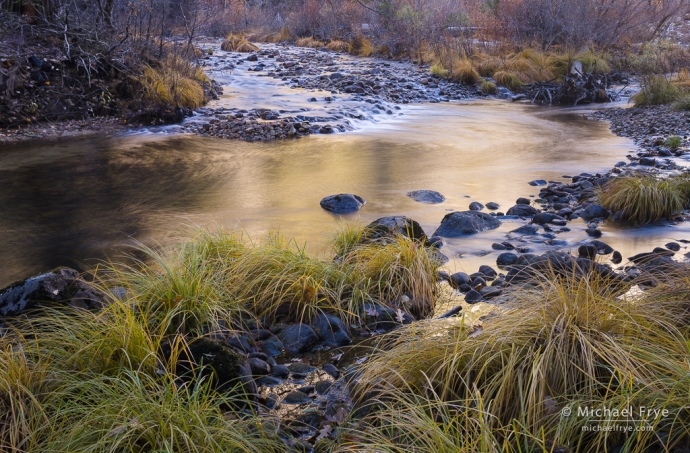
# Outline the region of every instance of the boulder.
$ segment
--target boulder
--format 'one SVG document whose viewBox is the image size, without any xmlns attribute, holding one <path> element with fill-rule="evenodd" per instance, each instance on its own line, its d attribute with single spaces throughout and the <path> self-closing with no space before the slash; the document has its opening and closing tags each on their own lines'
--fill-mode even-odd
<svg viewBox="0 0 690 453">
<path fill-rule="evenodd" d="M 337 317 L 329 314 L 322 313 L 315 317 L 312 323 L 312 326 L 317 335 L 328 345 L 334 347 L 344 346 L 348 345 L 352 342 L 347 332 L 347 328 L 343 322 Z"/>
<path fill-rule="evenodd" d="M 514 215 L 522 217 L 530 217 L 540 212 L 538 210 L 528 204 L 517 204 L 512 207 L 507 211 L 507 215 Z"/>
<path fill-rule="evenodd" d="M 365 227 L 365 232 L 363 242 L 369 242 L 385 238 L 391 238 L 397 234 L 400 234 L 414 240 L 421 241 L 426 241 L 426 234 L 419 223 L 405 216 L 388 216 L 376 220 Z"/>
<path fill-rule="evenodd" d="M 588 206 L 580 213 L 580 217 L 588 221 L 596 218 L 600 218 L 605 219 L 609 217 L 609 211 L 601 205 L 593 203 Z"/>
<path fill-rule="evenodd" d="M 0 317 L 14 316 L 43 307 L 66 306 L 84 309 L 98 309 L 106 305 L 108 300 L 105 294 L 95 289 L 82 279 L 78 271 L 65 267 L 61 267 L 52 271 L 29 278 L 12 284 L 0 291 Z"/>
<path fill-rule="evenodd" d="M 469 208 L 469 210 L 474 211 L 479 211 L 483 209 L 484 209 L 484 205 L 483 205 L 480 203 L 475 201 L 475 202 L 470 203 Z"/>
<path fill-rule="evenodd" d="M 449 279 L 449 283 L 451 287 L 455 289 L 459 289 L 463 285 L 469 285 L 471 282 L 470 278 L 467 273 L 462 272 L 458 272 L 451 275 Z"/>
<path fill-rule="evenodd" d="M 494 229 L 502 224 L 499 220 L 488 214 L 476 211 L 464 211 L 462 212 L 455 212 L 447 214 L 443 219 L 439 228 L 435 231 L 434 235 L 446 237 L 456 237 L 464 235 L 473 234 L 489 229 Z"/>
<path fill-rule="evenodd" d="M 322 199 L 320 203 L 321 207 L 326 210 L 337 214 L 340 213 L 349 213 L 358 211 L 366 202 L 362 197 L 352 194 L 339 194 L 328 196 Z"/>
<path fill-rule="evenodd" d="M 410 197 L 416 201 L 424 203 L 429 203 L 434 204 L 441 203 L 445 201 L 445 197 L 438 192 L 430 190 L 417 190 L 406 193 L 408 197 Z"/>
<path fill-rule="evenodd" d="M 486 208 L 490 210 L 496 210 L 500 208 L 500 204 L 494 202 L 490 202 L 486 204 Z"/>
<path fill-rule="evenodd" d="M 513 265 L 517 262 L 519 258 L 517 254 L 509 252 L 507 252 L 499 255 L 496 262 L 498 267 L 501 268 L 507 266 Z"/>
<path fill-rule="evenodd" d="M 314 346 L 319 342 L 319 338 L 312 328 L 305 324 L 295 324 L 284 329 L 280 332 L 279 337 L 283 344 L 286 350 L 292 354 L 299 354 L 308 350 Z"/>
</svg>

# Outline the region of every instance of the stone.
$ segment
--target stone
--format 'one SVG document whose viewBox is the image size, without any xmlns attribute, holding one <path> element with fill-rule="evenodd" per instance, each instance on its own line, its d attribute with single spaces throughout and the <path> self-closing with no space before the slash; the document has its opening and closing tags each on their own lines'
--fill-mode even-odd
<svg viewBox="0 0 690 453">
<path fill-rule="evenodd" d="M 594 246 L 595 246 L 599 255 L 606 255 L 610 254 L 614 252 L 613 248 L 607 244 L 601 241 L 597 240 L 593 240 L 588 243 Z"/>
<path fill-rule="evenodd" d="M 287 367 L 292 373 L 301 375 L 305 375 L 314 370 L 312 366 L 307 363 L 300 361 L 290 363 Z"/>
<path fill-rule="evenodd" d="M 107 305 L 108 299 L 105 294 L 95 289 L 82 279 L 78 271 L 65 267 L 61 267 L 52 271 L 13 283 L 0 291 L 0 316 L 7 317 L 15 316 L 44 307 L 68 306 L 73 308 L 88 309 L 98 309 Z"/>
<path fill-rule="evenodd" d="M 314 389 L 318 395 L 323 395 L 327 393 L 333 385 L 333 382 L 328 380 L 323 380 L 316 382 L 314 385 Z"/>
<path fill-rule="evenodd" d="M 325 364 L 322 368 L 323 371 L 332 377 L 337 380 L 340 376 L 340 372 L 337 367 L 332 364 Z"/>
<path fill-rule="evenodd" d="M 618 251 L 614 251 L 612 256 L 611 260 L 613 264 L 620 264 L 622 261 L 622 254 Z"/>
<path fill-rule="evenodd" d="M 271 369 L 271 375 L 277 377 L 282 378 L 284 379 L 289 377 L 290 371 L 288 367 L 284 365 L 274 365 Z"/>
<path fill-rule="evenodd" d="M 294 390 L 287 394 L 282 400 L 282 404 L 295 405 L 309 404 L 313 401 L 307 394 L 297 390 Z"/>
<path fill-rule="evenodd" d="M 507 252 L 499 255 L 496 262 L 498 267 L 501 268 L 517 263 L 519 257 L 516 253 Z"/>
<path fill-rule="evenodd" d="M 665 247 L 669 250 L 676 252 L 680 251 L 680 244 L 679 244 L 676 242 L 670 242 L 666 244 Z"/>
<path fill-rule="evenodd" d="M 656 166 L 656 159 L 651 157 L 643 157 L 639 159 L 639 164 L 645 166 Z"/>
<path fill-rule="evenodd" d="M 484 209 L 484 205 L 483 205 L 480 203 L 475 201 L 475 202 L 470 203 L 469 208 L 472 211 L 479 211 L 483 209 Z"/>
<path fill-rule="evenodd" d="M 608 218 L 610 214 L 608 210 L 602 206 L 596 203 L 592 203 L 583 210 L 580 215 L 584 220 L 589 221 L 596 218 L 600 218 L 604 219 Z"/>
<path fill-rule="evenodd" d="M 250 357 L 248 360 L 252 375 L 257 376 L 267 375 L 270 374 L 271 367 L 267 362 L 257 357 Z"/>
<path fill-rule="evenodd" d="M 464 300 L 466 301 L 466 302 L 471 304 L 476 303 L 482 300 L 482 295 L 477 291 L 473 289 L 466 293 Z"/>
<path fill-rule="evenodd" d="M 500 208 L 500 204 L 494 202 L 490 202 L 486 204 L 486 208 L 490 210 L 496 210 Z"/>
<path fill-rule="evenodd" d="M 467 273 L 461 272 L 457 272 L 459 273 L 452 274 L 449 279 L 449 283 L 451 287 L 455 289 L 459 289 L 461 285 L 469 285 L 471 282 L 470 278 Z"/>
<path fill-rule="evenodd" d="M 540 212 L 536 209 L 528 204 L 517 204 L 512 207 L 507 211 L 507 215 L 514 215 L 522 217 L 531 217 Z"/>
<path fill-rule="evenodd" d="M 538 227 L 531 225 L 523 225 L 518 228 L 509 232 L 512 233 L 526 235 L 534 235 L 538 234 Z"/>
<path fill-rule="evenodd" d="M 497 272 L 491 267 L 487 265 L 482 265 L 479 267 L 479 271 L 487 277 L 487 279 L 493 279 L 497 277 Z"/>
<path fill-rule="evenodd" d="M 566 223 L 566 219 L 557 214 L 546 212 L 541 212 L 533 216 L 532 222 L 536 224 L 543 225 L 550 223 L 551 224 L 559 226 L 564 226 Z"/>
<path fill-rule="evenodd" d="M 602 231 L 597 228 L 587 228 L 585 231 L 587 235 L 597 238 L 602 236 Z"/>
<path fill-rule="evenodd" d="M 278 336 L 285 347 L 285 350 L 293 354 L 299 354 L 308 350 L 314 346 L 319 342 L 319 338 L 312 328 L 305 324 L 296 324 L 283 329 Z"/>
<path fill-rule="evenodd" d="M 591 259 L 592 260 L 596 258 L 597 253 L 597 249 L 595 245 L 589 244 L 582 244 L 578 249 L 578 256 L 585 258 Z"/>
<path fill-rule="evenodd" d="M 352 342 L 347 332 L 347 328 L 343 322 L 337 317 L 329 314 L 321 313 L 316 316 L 312 322 L 312 326 L 317 335 L 328 345 L 333 347 L 337 347 L 349 345 Z"/>
<path fill-rule="evenodd" d="M 443 237 L 456 237 L 464 235 L 473 234 L 489 229 L 494 229 L 502 224 L 499 220 L 488 214 L 476 211 L 465 211 L 461 212 L 454 212 L 446 215 L 443 219 L 440 225 L 434 234 Z"/>
<path fill-rule="evenodd" d="M 261 347 L 263 353 L 270 357 L 276 357 L 282 354 L 284 347 L 283 343 L 277 338 L 272 337 L 262 342 Z"/>
<path fill-rule="evenodd" d="M 321 207 L 326 210 L 337 214 L 340 213 L 349 213 L 358 211 L 366 202 L 362 197 L 352 194 L 339 194 L 328 196 L 322 199 L 320 203 Z"/>
<path fill-rule="evenodd" d="M 516 200 L 516 204 L 521 205 L 519 204 L 529 205 L 531 204 L 531 200 L 528 198 L 521 197 Z"/>
<path fill-rule="evenodd" d="M 544 180 L 534 180 L 527 183 L 531 186 L 544 186 L 548 184 L 548 182 Z"/>
<path fill-rule="evenodd" d="M 407 192 L 407 196 L 413 199 L 418 202 L 434 204 L 441 203 L 445 201 L 445 197 L 438 192 L 430 190 L 416 190 L 416 191 Z"/>
<path fill-rule="evenodd" d="M 385 238 L 391 238 L 398 234 L 400 234 L 411 239 L 419 241 L 426 241 L 426 234 L 419 223 L 405 216 L 387 216 L 374 221 L 365 227 L 363 242 L 370 242 Z"/>
</svg>

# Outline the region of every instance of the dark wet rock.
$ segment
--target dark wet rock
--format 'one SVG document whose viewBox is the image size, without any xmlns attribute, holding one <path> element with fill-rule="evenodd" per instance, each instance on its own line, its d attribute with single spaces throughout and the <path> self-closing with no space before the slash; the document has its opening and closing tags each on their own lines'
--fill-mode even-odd
<svg viewBox="0 0 690 453">
<path fill-rule="evenodd" d="M 271 375 L 277 377 L 285 379 L 285 378 L 289 377 L 290 371 L 288 367 L 284 365 L 275 365 L 271 367 Z"/>
<path fill-rule="evenodd" d="M 595 246 L 599 255 L 606 255 L 610 254 L 614 252 L 613 248 L 607 244 L 601 241 L 597 240 L 593 240 L 588 243 L 594 246 Z"/>
<path fill-rule="evenodd" d="M 429 203 L 434 204 L 441 203 L 445 201 L 445 197 L 438 192 L 430 190 L 417 190 L 406 193 L 407 195 L 416 201 L 425 203 Z"/>
<path fill-rule="evenodd" d="M 547 181 L 543 180 L 532 180 L 534 181 L 530 181 L 529 184 L 531 186 L 545 186 L 549 183 Z"/>
<path fill-rule="evenodd" d="M 434 247 L 439 248 L 443 246 L 444 244 L 443 238 L 439 236 L 433 236 L 429 238 L 428 239 L 428 245 Z"/>
<path fill-rule="evenodd" d="M 257 385 L 261 387 L 275 387 L 280 385 L 283 384 L 283 380 L 273 376 L 264 376 L 259 378 L 256 382 Z"/>
<path fill-rule="evenodd" d="M 588 221 L 596 218 L 600 218 L 605 219 L 609 217 L 609 211 L 601 205 L 593 203 L 588 206 L 580 213 L 580 217 Z"/>
<path fill-rule="evenodd" d="M 480 295 L 485 299 L 491 299 L 499 296 L 502 294 L 503 290 L 499 287 L 489 286 L 491 287 L 486 287 L 481 289 L 480 291 Z"/>
<path fill-rule="evenodd" d="M 249 353 L 255 352 L 254 343 L 250 337 L 246 335 L 233 333 L 229 335 L 226 339 L 227 343 L 238 350 L 248 354 Z"/>
<path fill-rule="evenodd" d="M 516 200 L 516 204 L 519 205 L 529 205 L 531 204 L 531 200 L 528 198 L 521 197 Z"/>
<path fill-rule="evenodd" d="M 483 205 L 480 203 L 475 201 L 475 202 L 470 203 L 469 208 L 469 210 L 474 211 L 479 211 L 483 209 L 484 209 L 484 205 Z"/>
<path fill-rule="evenodd" d="M 325 364 L 322 368 L 323 371 L 331 376 L 335 379 L 339 379 L 340 375 L 340 372 L 337 367 L 331 364 Z"/>
<path fill-rule="evenodd" d="M 67 306 L 75 308 L 88 309 L 96 309 L 101 308 L 107 304 L 107 295 L 93 288 L 81 278 L 78 271 L 65 267 L 61 267 L 47 273 L 39 275 L 14 283 L 0 291 L 0 316 L 14 316 L 43 307 Z"/>
<path fill-rule="evenodd" d="M 499 243 L 493 243 L 491 247 L 492 247 L 493 250 L 509 250 L 509 249 L 506 245 Z M 510 248 L 511 250 L 513 249 L 511 248 Z"/>
<path fill-rule="evenodd" d="M 381 330 L 386 331 L 391 330 L 404 324 L 408 324 L 416 320 L 409 314 L 403 311 L 397 312 L 399 310 L 370 303 L 364 303 L 364 316 L 366 327 L 371 330 Z M 401 318 L 402 322 L 400 322 L 399 317 Z"/>
<path fill-rule="evenodd" d="M 313 367 L 307 363 L 299 361 L 300 362 L 292 362 L 287 366 L 290 372 L 301 375 L 305 375 L 312 371 L 313 371 Z"/>
<path fill-rule="evenodd" d="M 312 323 L 312 326 L 317 335 L 328 345 L 333 347 L 346 346 L 352 342 L 347 332 L 347 328 L 343 322 L 337 317 L 329 314 L 322 313 L 315 317 Z"/>
<path fill-rule="evenodd" d="M 639 164 L 645 166 L 656 166 L 656 159 L 651 157 L 643 157 L 639 159 Z"/>
<path fill-rule="evenodd" d="M 266 340 L 271 337 L 271 335 L 270 331 L 263 329 L 251 329 L 250 333 L 251 333 L 252 338 L 256 341 L 262 341 Z"/>
<path fill-rule="evenodd" d="M 474 276 L 471 283 L 471 287 L 475 289 L 484 287 L 487 285 L 486 280 L 482 277 L 478 276 Z"/>
<path fill-rule="evenodd" d="M 490 202 L 486 204 L 486 208 L 490 210 L 496 210 L 500 208 L 500 204 L 494 202 Z"/>
<path fill-rule="evenodd" d="M 255 357 L 250 357 L 248 360 L 252 375 L 257 376 L 267 375 L 270 374 L 271 367 L 267 362 L 259 358 Z"/>
<path fill-rule="evenodd" d="M 539 212 L 538 210 L 528 204 L 517 204 L 512 207 L 507 211 L 507 215 L 514 215 L 522 217 L 529 217 L 533 216 Z"/>
<path fill-rule="evenodd" d="M 597 228 L 587 228 L 585 231 L 587 235 L 591 236 L 592 237 L 598 238 L 602 236 L 602 231 Z"/>
<path fill-rule="evenodd" d="M 454 212 L 446 215 L 443 219 L 439 228 L 435 231 L 434 235 L 438 235 L 444 237 L 456 237 L 464 235 L 473 234 L 489 229 L 494 229 L 501 225 L 500 221 L 488 214 L 476 211 L 465 211 L 461 212 Z"/>
<path fill-rule="evenodd" d="M 283 343 L 279 339 L 272 337 L 265 340 L 262 344 L 262 352 L 270 357 L 276 357 L 282 354 L 284 347 Z"/>
<path fill-rule="evenodd" d="M 622 256 L 620 252 L 614 250 L 611 260 L 613 264 L 620 264 L 622 261 Z"/>
<path fill-rule="evenodd" d="M 272 394 L 268 394 L 263 402 L 264 407 L 265 407 L 269 410 L 270 410 L 274 409 L 277 405 L 279 398 L 277 395 L 270 393 Z"/>
<path fill-rule="evenodd" d="M 246 57 L 246 61 L 253 62 L 259 61 L 258 60 L 258 55 L 256 54 L 251 54 Z"/>
<path fill-rule="evenodd" d="M 599 278 L 608 280 L 612 288 L 618 285 L 624 285 L 627 281 L 626 277 L 619 275 L 608 267 L 586 258 L 576 258 L 567 253 L 550 251 L 540 256 L 522 256 L 519 265 L 512 266 L 506 276 L 506 282 L 512 284 L 528 282 L 537 279 L 551 279 L 554 274 L 569 278 L 588 275 L 595 275 Z"/>
<path fill-rule="evenodd" d="M 328 380 L 321 380 L 323 381 L 319 381 L 314 384 L 314 389 L 318 395 L 323 395 L 327 393 L 333 385 L 333 382 Z"/>
<path fill-rule="evenodd" d="M 466 301 L 466 302 L 471 304 L 476 303 L 482 301 L 482 297 L 481 293 L 473 289 L 466 293 L 464 300 Z"/>
<path fill-rule="evenodd" d="M 462 285 L 469 285 L 471 282 L 470 278 L 467 273 L 461 272 L 457 272 L 459 273 L 452 274 L 449 279 L 449 283 L 452 288 L 457 289 Z"/>
<path fill-rule="evenodd" d="M 179 356 L 175 362 L 175 375 L 184 382 L 193 383 L 197 381 L 202 382 L 210 381 L 213 388 L 221 393 L 242 390 L 252 401 L 256 399 L 257 390 L 253 378 L 249 362 L 246 358 L 222 341 L 205 337 L 201 337 L 191 341 L 179 352 Z M 162 354 L 165 360 L 170 360 L 172 353 L 172 349 L 169 343 L 165 343 L 162 347 Z"/>
<path fill-rule="evenodd" d="M 532 222 L 540 225 L 551 224 L 559 226 L 564 226 L 566 223 L 566 219 L 556 214 L 547 212 L 543 212 L 537 214 L 533 216 Z"/>
<path fill-rule="evenodd" d="M 338 194 L 325 197 L 321 200 L 320 205 L 324 209 L 334 213 L 348 213 L 358 211 L 366 202 L 362 197 L 352 194 Z"/>
<path fill-rule="evenodd" d="M 282 404 L 295 405 L 309 404 L 313 401 L 310 396 L 300 391 L 296 390 L 287 394 L 282 400 Z"/>
<path fill-rule="evenodd" d="M 479 271 L 487 277 L 487 279 L 492 279 L 496 278 L 497 274 L 497 272 L 491 267 L 487 265 L 481 265 L 479 269 Z"/>
<path fill-rule="evenodd" d="M 674 252 L 670 249 L 659 247 L 655 247 L 652 253 L 658 254 L 658 255 L 671 257 L 675 255 L 675 252 Z"/>
<path fill-rule="evenodd" d="M 384 239 L 389 239 L 398 234 L 399 234 L 418 241 L 426 241 L 426 234 L 419 223 L 405 216 L 388 216 L 376 220 L 365 227 L 365 232 L 363 242 L 369 242 Z"/>
<path fill-rule="evenodd" d="M 597 248 L 595 245 L 589 244 L 582 244 L 578 249 L 578 254 L 580 257 L 587 258 L 592 260 L 596 258 L 597 252 Z"/>
<path fill-rule="evenodd" d="M 511 231 L 511 233 L 526 235 L 534 235 L 538 234 L 539 228 L 535 226 L 531 225 L 523 225 L 516 229 Z"/>
<path fill-rule="evenodd" d="M 670 242 L 666 244 L 665 247 L 669 250 L 676 252 L 680 251 L 680 244 L 679 244 L 676 242 Z"/>
<path fill-rule="evenodd" d="M 496 262 L 498 267 L 501 268 L 515 264 L 519 258 L 517 254 L 508 252 L 498 255 Z"/>
<path fill-rule="evenodd" d="M 298 354 L 307 351 L 319 342 L 319 338 L 312 328 L 305 324 L 296 324 L 283 329 L 280 333 L 279 337 L 287 351 L 293 354 Z"/>
</svg>

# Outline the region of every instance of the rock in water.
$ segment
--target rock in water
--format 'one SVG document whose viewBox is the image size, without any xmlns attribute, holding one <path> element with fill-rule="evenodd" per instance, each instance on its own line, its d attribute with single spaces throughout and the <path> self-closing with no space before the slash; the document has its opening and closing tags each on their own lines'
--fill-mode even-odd
<svg viewBox="0 0 690 453">
<path fill-rule="evenodd" d="M 349 345 L 351 340 L 347 332 L 347 328 L 344 324 L 338 317 L 328 314 L 322 313 L 315 317 L 312 323 L 313 329 L 322 340 L 328 345 L 334 347 Z"/>
<path fill-rule="evenodd" d="M 426 203 L 433 203 L 431 204 L 441 203 L 445 201 L 445 197 L 438 192 L 430 190 L 415 190 L 417 191 L 412 191 L 406 194 L 416 201 Z"/>
<path fill-rule="evenodd" d="M 507 215 L 516 215 L 522 217 L 530 217 L 540 212 L 528 204 L 519 203 L 507 210 Z"/>
<path fill-rule="evenodd" d="M 323 209 L 336 213 L 349 213 L 358 211 L 366 202 L 362 197 L 352 194 L 338 194 L 325 197 L 321 200 L 320 204 Z"/>
<path fill-rule="evenodd" d="M 306 351 L 318 343 L 319 339 L 317 335 L 311 327 L 305 324 L 296 324 L 286 328 L 280 332 L 279 337 L 288 352 L 294 354 L 298 354 Z"/>
<path fill-rule="evenodd" d="M 501 221 L 486 213 L 475 211 L 464 211 L 462 212 L 454 212 L 446 215 L 443 219 L 439 228 L 435 231 L 434 235 L 445 237 L 457 237 L 463 235 L 474 234 L 489 229 L 494 229 L 501 225 Z"/>
<path fill-rule="evenodd" d="M 365 229 L 365 242 L 383 238 L 391 238 L 396 234 L 400 234 L 414 240 L 422 241 L 426 240 L 426 235 L 419 223 L 405 216 L 388 216 L 376 220 L 369 224 Z"/>
<path fill-rule="evenodd" d="M 20 281 L 0 290 L 0 316 L 16 316 L 26 311 L 38 308 L 42 306 L 60 305 L 86 309 L 102 308 L 106 303 L 107 299 L 106 295 L 96 290 L 81 278 L 79 272 L 71 268 L 61 267 L 50 272 Z"/>
</svg>

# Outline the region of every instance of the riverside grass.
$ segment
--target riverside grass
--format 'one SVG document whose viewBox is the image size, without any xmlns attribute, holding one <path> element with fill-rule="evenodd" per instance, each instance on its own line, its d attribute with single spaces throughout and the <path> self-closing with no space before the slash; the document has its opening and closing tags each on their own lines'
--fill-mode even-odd
<svg viewBox="0 0 690 453">
<path fill-rule="evenodd" d="M 614 213 L 621 212 L 623 220 L 635 223 L 652 223 L 679 213 L 687 206 L 690 195 L 690 181 L 685 177 L 678 177 L 661 178 L 650 175 L 641 174 L 637 175 L 614 178 L 598 191 L 598 196 L 601 204 Z"/>
<path fill-rule="evenodd" d="M 636 298 L 612 291 L 608 282 L 591 278 L 564 278 L 548 274 L 537 287 L 515 291 L 506 308 L 499 311 L 475 333 L 461 322 L 441 324 L 437 322 L 418 323 L 388 336 L 374 357 L 362 366 L 360 411 L 367 415 L 353 422 L 336 451 L 419 452 L 549 452 L 564 449 L 573 452 L 610 451 L 619 446 L 626 452 L 643 452 L 652 447 L 667 452 L 690 441 L 690 414 L 686 406 L 690 388 L 688 326 L 687 267 L 670 278 L 674 282 Z M 667 417 L 639 416 L 651 429 L 627 434 L 611 428 L 622 421 L 578 414 L 578 407 L 624 409 L 632 406 L 636 412 L 643 406 L 669 411 Z M 587 427 L 599 425 L 604 429 L 587 431 Z"/>
</svg>

